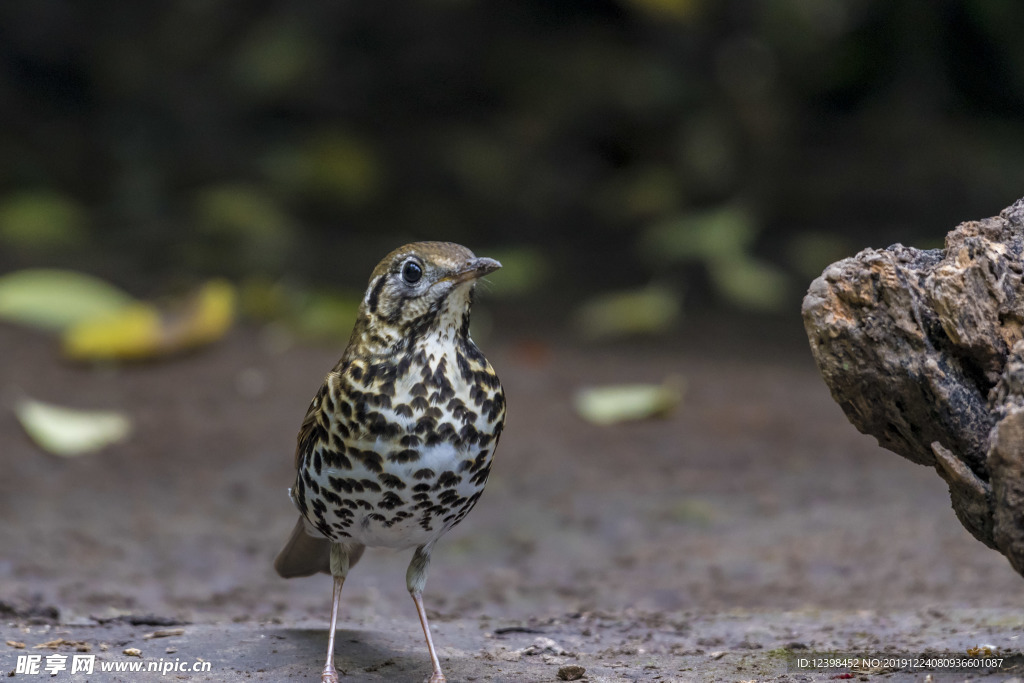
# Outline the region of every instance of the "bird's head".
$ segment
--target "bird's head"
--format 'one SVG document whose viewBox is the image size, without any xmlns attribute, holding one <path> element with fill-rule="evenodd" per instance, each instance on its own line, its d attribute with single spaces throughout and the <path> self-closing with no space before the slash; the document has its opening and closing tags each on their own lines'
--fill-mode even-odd
<svg viewBox="0 0 1024 683">
<path fill-rule="evenodd" d="M 501 264 L 494 259 L 477 257 L 467 247 L 447 242 L 416 242 L 396 249 L 383 258 L 373 272 L 359 311 L 359 317 L 353 339 L 370 352 L 385 352 L 400 346 L 409 346 L 424 335 L 437 334 L 444 336 L 468 335 L 469 318 L 474 286 L 477 279 L 500 268 Z"/>
</svg>

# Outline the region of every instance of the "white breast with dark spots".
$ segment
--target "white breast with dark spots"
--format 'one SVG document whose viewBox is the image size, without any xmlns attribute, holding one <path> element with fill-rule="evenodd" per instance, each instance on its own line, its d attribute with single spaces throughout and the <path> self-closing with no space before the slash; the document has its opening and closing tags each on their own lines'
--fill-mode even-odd
<svg viewBox="0 0 1024 683">
<path fill-rule="evenodd" d="M 443 350 L 435 347 L 394 382 L 393 398 L 383 402 L 369 397 L 361 409 L 354 408 L 352 419 L 331 421 L 335 452 L 326 443 L 314 450 L 301 474 L 299 484 L 306 518 L 319 533 L 340 542 L 352 541 L 374 546 L 405 548 L 434 541 L 468 514 L 483 491 L 504 417 L 504 396 L 479 351 L 470 357 L 450 344 Z M 343 424 L 350 433 L 359 430 L 357 413 L 386 433 L 341 436 Z M 358 372 L 336 380 L 349 383 L 357 392 L 368 393 L 373 387 L 361 385 Z M 442 369 L 447 380 L 443 383 L 433 376 Z"/>
<path fill-rule="evenodd" d="M 372 546 L 403 548 L 421 545 L 435 540 L 457 523 L 482 494 L 490 462 L 490 453 L 481 458 L 480 452 L 454 448 L 450 443 L 419 449 L 419 458 L 414 462 L 399 463 L 382 460 L 379 473 L 374 460 L 357 461 L 348 469 L 323 468 L 316 480 L 321 490 L 336 491 L 343 503 L 328 505 L 325 515 L 333 539 L 340 541 L 353 541 Z M 367 444 L 365 451 L 386 452 L 383 444 Z"/>
</svg>

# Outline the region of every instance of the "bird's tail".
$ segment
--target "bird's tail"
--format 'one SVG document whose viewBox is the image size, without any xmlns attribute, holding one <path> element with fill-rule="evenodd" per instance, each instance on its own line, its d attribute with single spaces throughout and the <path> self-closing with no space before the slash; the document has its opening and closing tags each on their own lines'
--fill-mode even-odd
<svg viewBox="0 0 1024 683">
<path fill-rule="evenodd" d="M 325 538 L 313 537 L 307 533 L 303 519 L 300 517 L 284 547 L 275 559 L 274 566 L 278 574 L 284 578 L 306 577 L 321 572 L 330 574 L 331 541 Z M 356 545 L 347 549 L 349 560 L 349 567 L 354 566 L 363 553 L 364 546 Z"/>
</svg>

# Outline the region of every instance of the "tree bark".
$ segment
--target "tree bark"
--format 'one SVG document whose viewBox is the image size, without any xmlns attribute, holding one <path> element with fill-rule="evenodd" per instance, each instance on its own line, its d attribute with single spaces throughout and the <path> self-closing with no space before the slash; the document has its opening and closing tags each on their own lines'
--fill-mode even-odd
<svg viewBox="0 0 1024 683">
<path fill-rule="evenodd" d="M 962 524 L 979 540 L 1004 554 L 1019 573 L 1024 574 L 1024 289 L 1024 202 L 1023 198 L 996 217 L 962 223 L 947 235 L 943 250 L 919 250 L 897 244 L 883 250 L 869 249 L 831 265 L 811 285 L 803 303 L 803 318 L 813 354 L 823 378 L 850 421 L 862 432 L 876 437 L 880 445 L 919 464 L 933 467 L 948 484 L 953 507 Z"/>
</svg>

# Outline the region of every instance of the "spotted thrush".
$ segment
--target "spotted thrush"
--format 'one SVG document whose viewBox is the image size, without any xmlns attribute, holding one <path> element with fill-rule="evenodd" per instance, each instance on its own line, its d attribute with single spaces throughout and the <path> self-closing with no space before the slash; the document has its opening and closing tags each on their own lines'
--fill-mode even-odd
<svg viewBox="0 0 1024 683">
<path fill-rule="evenodd" d="M 388 254 L 374 269 L 346 350 L 312 400 L 300 429 L 295 457 L 296 479 L 289 493 L 301 516 L 274 567 L 285 579 L 323 572 L 333 575 L 334 585 L 327 660 L 321 676 L 324 683 L 335 683 L 334 642 L 342 585 L 349 570 L 359 560 L 366 546 L 415 549 L 407 574 L 407 587 L 415 603 L 433 667 L 429 683 L 444 683 L 422 599 L 434 542 L 464 518 L 481 497 L 505 419 L 505 397 L 496 373 L 468 335 L 475 280 L 502 267 L 496 260 L 476 257 L 469 249 L 453 243 L 421 242 L 404 246 Z"/>
</svg>

